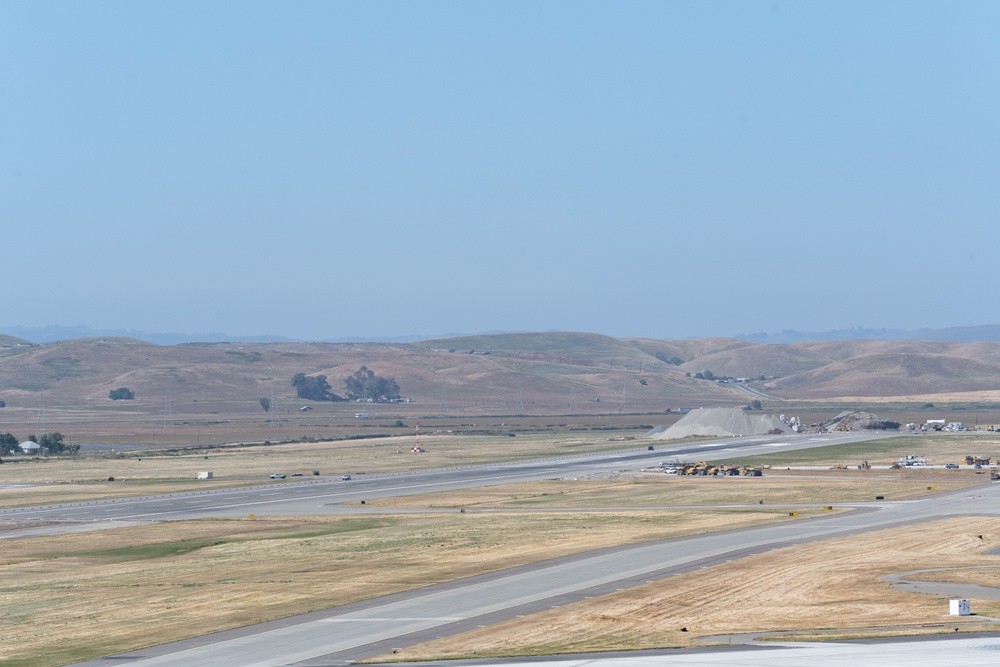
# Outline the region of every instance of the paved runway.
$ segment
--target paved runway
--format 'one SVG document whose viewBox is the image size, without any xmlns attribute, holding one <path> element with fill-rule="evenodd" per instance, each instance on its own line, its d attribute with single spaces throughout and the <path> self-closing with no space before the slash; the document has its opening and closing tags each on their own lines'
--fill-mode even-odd
<svg viewBox="0 0 1000 667">
<path fill-rule="evenodd" d="M 263 516 L 323 514 L 345 512 L 339 503 L 553 478 L 572 477 L 655 465 L 663 460 L 709 458 L 717 461 L 737 455 L 741 456 L 846 443 L 890 435 L 860 435 L 848 433 L 817 436 L 757 436 L 715 440 L 701 443 L 681 445 L 657 444 L 653 452 L 644 446 L 627 450 L 517 462 L 409 472 L 357 475 L 349 483 L 336 478 L 303 479 L 248 487 L 114 499 L 37 507 L 0 509 L 0 520 L 86 522 L 177 520 L 214 517 L 244 517 L 251 513 Z"/>
<path fill-rule="evenodd" d="M 1000 660 L 1000 635 L 989 635 L 903 638 L 884 640 L 812 643 L 768 643 L 767 647 L 741 647 L 729 649 L 660 651 L 624 656 L 591 655 L 580 657 L 556 657 L 549 659 L 524 659 L 497 661 L 471 661 L 449 662 L 448 667 L 605 667 L 661 667 L 665 665 L 723 665 L 727 667 L 863 667 L 868 665 L 920 667 L 952 667 L 956 665 L 971 667 L 996 666 Z M 410 663 L 407 667 L 440 667 L 441 663 Z"/>
<path fill-rule="evenodd" d="M 1000 485 L 971 489 L 919 500 L 882 503 L 875 509 L 755 528 L 715 533 L 578 555 L 450 583 L 275 622 L 86 663 L 90 666 L 139 665 L 146 667 L 179 667 L 187 665 L 240 665 L 248 667 L 270 667 L 278 665 L 340 665 L 401 647 L 555 606 L 794 543 L 829 538 L 950 516 L 1000 513 Z M 503 466 L 503 474 L 552 475 L 535 461 L 516 473 Z M 798 648 L 790 651 L 806 662 L 750 662 L 745 664 L 812 664 Z M 599 465 L 628 461 L 635 465 L 635 456 L 603 458 Z M 472 475 L 451 483 L 469 484 L 480 478 Z M 749 650 L 746 660 L 758 660 L 759 651 Z M 328 484 L 325 492 L 309 498 L 329 497 Z M 837 649 L 831 649 L 830 660 L 838 659 Z M 766 651 L 776 656 L 786 652 Z M 663 665 L 664 655 L 655 660 Z"/>
</svg>

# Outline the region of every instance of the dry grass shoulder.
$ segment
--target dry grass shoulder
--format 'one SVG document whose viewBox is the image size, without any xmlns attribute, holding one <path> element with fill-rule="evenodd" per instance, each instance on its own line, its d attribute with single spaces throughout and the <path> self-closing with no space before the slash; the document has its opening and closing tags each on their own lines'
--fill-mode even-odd
<svg viewBox="0 0 1000 667">
<path fill-rule="evenodd" d="M 971 475 L 948 475 L 953 471 L 937 471 L 936 475 L 915 475 L 908 471 L 866 471 L 771 472 L 761 477 L 707 477 L 669 476 L 661 473 L 616 475 L 601 479 L 568 479 L 505 485 L 382 499 L 378 501 L 379 508 L 418 509 L 555 509 L 562 508 L 711 506 L 764 504 L 829 504 L 870 501 L 880 495 L 892 500 L 907 499 L 984 483 L 983 477 Z"/>
<path fill-rule="evenodd" d="M 942 569 L 935 569 L 907 574 L 905 579 L 915 581 L 948 582 L 967 584 L 977 584 L 983 586 L 1000 588 L 1000 563 L 992 565 L 968 565 L 961 567 Z"/>
<path fill-rule="evenodd" d="M 775 452 L 751 457 L 732 457 L 740 462 L 765 463 L 774 466 L 831 466 L 842 464 L 853 467 L 865 460 L 873 465 L 888 466 L 897 462 L 901 456 L 916 455 L 926 457 L 932 465 L 943 465 L 949 463 L 964 464 L 966 455 L 980 455 L 992 457 L 996 461 L 1000 460 L 1000 433 L 975 432 L 968 433 L 907 435 L 891 438 L 807 449 Z"/>
<path fill-rule="evenodd" d="M 446 658 L 549 654 L 691 646 L 700 636 L 755 632 L 952 623 L 953 627 L 977 622 L 975 618 L 950 617 L 947 601 L 935 596 L 894 591 L 881 578 L 889 574 L 928 567 L 996 566 L 1000 558 L 984 554 L 1000 545 L 1000 518 L 960 518 L 790 547 L 534 615 L 398 651 L 397 655 L 372 659 L 414 661 Z M 993 616 L 1000 612 L 1000 602 L 973 600 L 978 614 Z"/>
<path fill-rule="evenodd" d="M 616 512 L 539 515 L 447 514 L 337 518 L 300 518 L 190 521 L 71 535 L 0 542 L 0 661 L 5 665 L 58 665 L 231 628 L 592 549 L 793 519 L 784 510 L 761 508 L 754 511 Z"/>
<path fill-rule="evenodd" d="M 636 447 L 635 443 L 601 437 L 584 439 L 577 436 L 533 436 L 513 438 L 490 436 L 454 436 L 442 434 L 421 437 L 420 442 L 425 451 L 415 455 L 411 450 L 416 437 L 409 437 L 238 447 L 175 452 L 135 452 L 122 455 L 101 455 L 28 459 L 0 465 L 0 487 L 10 485 L 0 496 L 0 507 L 52 504 L 96 499 L 221 488 L 270 482 L 269 475 L 278 472 L 288 475 L 284 483 L 292 481 L 295 472 L 312 479 L 314 470 L 337 477 L 345 473 L 401 471 L 477 464 Z M 196 480 L 199 471 L 212 471 L 213 480 Z"/>
</svg>

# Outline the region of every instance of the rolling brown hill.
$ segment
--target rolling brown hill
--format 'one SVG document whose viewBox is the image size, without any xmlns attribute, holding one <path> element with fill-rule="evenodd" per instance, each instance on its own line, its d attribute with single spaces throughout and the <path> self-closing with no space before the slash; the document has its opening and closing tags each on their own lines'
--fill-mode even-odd
<svg viewBox="0 0 1000 667">
<path fill-rule="evenodd" d="M 951 393 L 963 393 L 995 390 L 1000 388 L 1000 363 L 980 360 L 951 354 L 913 353 L 872 354 L 835 362 L 823 367 L 775 380 L 766 384 L 764 390 L 778 395 L 820 399 L 845 396 L 869 397 L 912 396 Z"/>
<path fill-rule="evenodd" d="M 690 377 L 709 369 L 714 375 L 768 379 L 750 385 L 780 398 L 822 401 L 834 397 L 888 397 L 1000 390 L 1000 342 L 955 343 L 916 341 L 842 341 L 787 344 L 762 344 L 730 339 L 675 340 L 621 339 L 586 333 L 525 333 L 438 339 L 409 344 L 363 343 L 218 343 L 162 346 L 127 338 L 91 338 L 39 345 L 0 346 L 0 399 L 8 406 L 0 410 L 0 431 L 68 423 L 114 424 L 135 423 L 152 432 L 154 423 L 187 424 L 209 430 L 214 423 L 246 421 L 248 434 L 264 419 L 288 421 L 290 431 L 312 419 L 311 434 L 332 423 L 353 423 L 357 411 L 370 411 L 386 417 L 457 416 L 650 414 L 681 407 L 745 405 L 753 398 L 735 386 Z M 297 373 L 327 376 L 334 392 L 343 394 L 343 380 L 363 365 L 398 382 L 405 402 L 363 407 L 347 402 L 312 403 L 296 398 L 289 379 Z M 135 392 L 135 401 L 111 401 L 109 391 L 124 386 Z M 261 398 L 271 399 L 272 412 L 264 413 Z M 298 414 L 307 404 L 312 411 Z"/>
<path fill-rule="evenodd" d="M 0 353 L 0 397 L 10 407 L 34 408 L 42 399 L 48 409 L 115 410 L 162 410 L 169 401 L 171 411 L 196 413 L 229 410 L 260 411 L 259 398 L 272 398 L 284 404 L 302 406 L 289 381 L 294 374 L 326 375 L 334 392 L 344 393 L 343 380 L 364 364 L 379 375 L 396 378 L 410 411 L 436 414 L 443 411 L 466 414 L 561 413 L 569 412 L 602 413 L 624 409 L 634 412 L 660 412 L 670 407 L 731 404 L 741 400 L 731 389 L 685 377 L 684 372 L 616 339 L 588 334 L 529 334 L 426 341 L 418 344 L 338 343 L 222 343 L 161 346 L 130 339 L 114 338 L 73 340 L 27 348 L 11 348 Z M 116 387 L 127 387 L 136 393 L 135 401 L 109 401 L 108 392 Z"/>
<path fill-rule="evenodd" d="M 27 345 L 31 345 L 30 341 L 10 335 L 0 334 L 0 348 L 10 346 Z"/>
<path fill-rule="evenodd" d="M 763 375 L 769 377 L 783 377 L 823 367 L 831 363 L 832 359 L 816 352 L 792 345 L 770 344 L 752 346 L 713 352 L 700 356 L 680 366 L 682 370 L 696 373 L 709 369 L 716 375 L 723 375 L 740 378 L 757 378 Z"/>
</svg>

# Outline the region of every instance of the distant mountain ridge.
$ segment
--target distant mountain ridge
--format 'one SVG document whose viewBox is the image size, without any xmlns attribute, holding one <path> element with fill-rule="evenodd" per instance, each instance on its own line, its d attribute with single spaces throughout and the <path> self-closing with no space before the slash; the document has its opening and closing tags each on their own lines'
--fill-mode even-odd
<svg viewBox="0 0 1000 667">
<path fill-rule="evenodd" d="M 860 327 L 819 332 L 803 332 L 787 329 L 779 333 L 768 333 L 762 332 L 735 335 L 736 339 L 757 343 L 772 344 L 788 344 L 813 341 L 882 340 L 913 340 L 955 342 L 1000 342 L 1000 324 L 991 324 L 941 328 L 925 328 L 910 330 L 879 328 L 864 328 Z"/>
<path fill-rule="evenodd" d="M 37 343 L 41 343 L 102 337 L 131 338 L 159 345 L 175 345 L 179 344 L 233 342 L 254 343 L 311 342 L 379 342 L 404 343 L 428 338 L 428 336 L 411 335 L 390 337 L 349 337 L 324 339 L 320 341 L 307 341 L 276 335 L 235 335 L 218 332 L 199 333 L 163 332 L 150 333 L 136 330 L 108 329 L 95 329 L 82 325 L 71 326 L 59 325 L 49 325 L 44 327 L 0 327 L 0 333 Z"/>
<path fill-rule="evenodd" d="M 171 332 L 152 332 L 118 329 L 96 329 L 83 325 L 49 325 L 44 327 L 0 326 L 0 333 L 35 343 L 42 343 L 100 337 L 132 338 L 159 345 L 232 342 L 237 343 L 289 343 L 293 342 L 362 343 L 406 343 L 453 338 L 473 339 L 480 337 L 485 348 L 491 336 L 515 335 L 520 332 L 490 331 L 477 334 L 451 333 L 429 335 L 417 334 L 390 336 L 353 336 L 324 338 L 319 340 L 294 338 L 277 335 L 236 335 L 219 332 L 195 333 Z M 747 334 L 738 334 L 728 339 L 765 344 L 788 344 L 817 341 L 882 340 L 886 341 L 913 340 L 952 342 L 1000 342 L 1000 324 L 990 324 L 941 328 L 924 328 L 913 330 L 859 327 L 818 332 L 805 332 L 789 329 L 776 333 L 759 332 Z M 714 340 L 709 337 L 683 339 L 688 340 Z M 561 333 L 556 330 L 543 333 Z"/>
</svg>

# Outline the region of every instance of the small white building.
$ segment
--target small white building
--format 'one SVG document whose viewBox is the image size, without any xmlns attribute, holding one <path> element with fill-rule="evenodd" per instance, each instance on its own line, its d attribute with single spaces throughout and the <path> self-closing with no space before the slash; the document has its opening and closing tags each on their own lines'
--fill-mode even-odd
<svg viewBox="0 0 1000 667">
<path fill-rule="evenodd" d="M 40 454 L 41 447 L 37 442 L 27 441 L 20 444 L 19 447 L 23 453 L 27 454 L 36 455 Z"/>
<path fill-rule="evenodd" d="M 961 616 L 967 616 L 971 615 L 971 607 L 968 599 L 949 599 L 950 607 L 950 615 Z"/>
<path fill-rule="evenodd" d="M 197 479 L 201 480 L 204 479 L 213 479 L 214 475 L 212 471 L 201 471 L 197 473 Z"/>
</svg>

